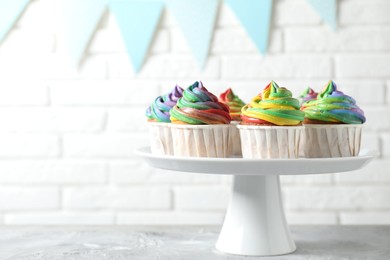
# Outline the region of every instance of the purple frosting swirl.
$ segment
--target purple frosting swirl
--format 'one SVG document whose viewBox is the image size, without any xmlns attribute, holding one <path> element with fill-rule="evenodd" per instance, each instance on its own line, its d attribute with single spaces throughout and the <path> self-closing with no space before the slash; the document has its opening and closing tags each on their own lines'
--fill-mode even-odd
<svg viewBox="0 0 390 260">
<path fill-rule="evenodd" d="M 180 86 L 176 85 L 173 90 L 169 93 L 165 95 L 157 97 L 153 103 L 148 107 L 145 113 L 148 119 L 148 121 L 165 122 L 167 123 L 171 122 L 170 117 L 170 109 L 175 106 L 178 100 L 183 94 L 183 90 Z"/>
</svg>

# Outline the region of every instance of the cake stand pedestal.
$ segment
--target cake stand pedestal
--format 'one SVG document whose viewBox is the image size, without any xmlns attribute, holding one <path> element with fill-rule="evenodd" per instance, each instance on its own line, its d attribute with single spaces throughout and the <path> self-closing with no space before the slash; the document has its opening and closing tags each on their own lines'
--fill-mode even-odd
<svg viewBox="0 0 390 260">
<path fill-rule="evenodd" d="M 291 235 L 285 217 L 281 197 L 279 179 L 279 175 L 261 176 L 245 176 L 235 175 L 233 178 L 233 190 L 231 194 L 229 205 L 223 226 L 218 240 L 216 246 L 220 251 L 234 254 L 247 255 L 278 255 L 290 253 L 295 251 L 296 247 Z"/>
<path fill-rule="evenodd" d="M 279 175 L 315 174 L 343 172 L 356 170 L 363 167 L 376 156 L 373 151 L 362 151 L 360 155 L 356 157 L 339 158 L 299 159 L 270 159 L 264 160 L 236 158 L 206 158 L 163 156 L 151 154 L 150 148 L 142 148 L 136 151 L 141 156 L 152 166 L 156 168 L 185 172 L 190 172 L 214 174 L 228 174 L 233 175 L 233 185 L 229 204 L 225 220 L 216 245 L 217 249 L 223 252 L 238 255 L 261 256 L 281 255 L 294 252 L 296 247 L 285 218 L 281 195 Z"/>
</svg>

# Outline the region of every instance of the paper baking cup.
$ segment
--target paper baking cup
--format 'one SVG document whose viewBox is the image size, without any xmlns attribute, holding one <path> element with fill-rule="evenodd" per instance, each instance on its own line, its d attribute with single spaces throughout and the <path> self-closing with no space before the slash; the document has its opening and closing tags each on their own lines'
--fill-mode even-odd
<svg viewBox="0 0 390 260">
<path fill-rule="evenodd" d="M 233 156 L 236 157 L 242 157 L 241 146 L 241 140 L 239 132 L 239 130 L 237 127 L 237 125 L 241 122 L 237 121 L 232 121 L 230 125 L 229 132 L 229 148 L 231 151 Z"/>
<path fill-rule="evenodd" d="M 229 139 L 230 125 L 188 125 L 172 124 L 170 125 L 173 142 L 173 151 L 175 156 L 205 157 L 214 157 L 225 158 L 231 156 L 231 151 L 228 145 Z"/>
<path fill-rule="evenodd" d="M 349 124 L 333 125 L 305 124 L 304 127 L 304 133 L 302 143 L 305 157 L 310 158 L 324 158 L 357 156 L 359 154 L 361 142 L 362 125 L 353 125 Z"/>
<path fill-rule="evenodd" d="M 173 148 L 171 130 L 168 126 L 171 124 L 167 123 L 149 122 L 148 124 L 150 141 L 151 151 L 153 154 L 166 155 L 173 155 Z"/>
<path fill-rule="evenodd" d="M 299 146 L 301 134 L 303 127 L 301 126 L 266 126 L 244 125 L 238 125 L 240 133 L 241 139 L 242 154 L 243 158 L 271 159 L 274 158 L 298 158 L 299 152 Z"/>
<path fill-rule="evenodd" d="M 304 140 L 303 142 L 304 138 L 304 127 L 301 132 L 299 144 L 299 152 L 298 150 L 299 155 L 298 157 L 302 158 L 306 157 L 304 155 Z"/>
</svg>

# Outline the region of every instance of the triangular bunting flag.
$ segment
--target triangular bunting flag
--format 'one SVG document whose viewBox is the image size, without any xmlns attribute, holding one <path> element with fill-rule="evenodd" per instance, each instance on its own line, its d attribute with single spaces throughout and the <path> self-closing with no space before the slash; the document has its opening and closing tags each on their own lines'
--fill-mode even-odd
<svg viewBox="0 0 390 260">
<path fill-rule="evenodd" d="M 3 40 L 12 27 L 24 10 L 30 1 L 31 0 L 0 0 L 0 43 Z"/>
<path fill-rule="evenodd" d="M 273 0 L 224 0 L 231 8 L 236 15 L 247 32 L 254 42 L 258 49 L 262 53 L 266 53 L 268 45 L 270 28 L 272 9 Z"/>
<path fill-rule="evenodd" d="M 78 65 L 100 21 L 105 10 L 106 10 L 107 0 L 65 0 L 62 7 L 64 38 L 67 49 L 74 65 Z"/>
<path fill-rule="evenodd" d="M 203 67 L 208 55 L 217 13 L 219 1 L 217 0 L 167 0 L 168 7 L 175 18 L 179 27 L 187 40 L 188 44 L 201 67 Z"/>
<path fill-rule="evenodd" d="M 148 50 L 160 18 L 163 7 L 163 1 L 133 0 L 129 1 L 111 1 L 109 4 L 110 9 L 115 17 L 119 26 L 129 57 L 136 72 L 141 68 Z"/>
<path fill-rule="evenodd" d="M 325 22 L 329 24 L 334 30 L 337 28 L 337 4 L 336 0 L 307 0 L 321 16 Z"/>
</svg>

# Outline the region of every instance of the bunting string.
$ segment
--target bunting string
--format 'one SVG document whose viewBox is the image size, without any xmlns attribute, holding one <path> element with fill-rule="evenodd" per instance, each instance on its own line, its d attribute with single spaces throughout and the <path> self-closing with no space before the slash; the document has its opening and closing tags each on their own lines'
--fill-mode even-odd
<svg viewBox="0 0 390 260">
<path fill-rule="evenodd" d="M 165 7 L 171 13 L 187 41 L 193 55 L 201 68 L 206 64 L 219 7 L 220 0 L 97 0 L 62 0 L 63 35 L 69 56 L 73 64 L 78 65 L 84 54 L 104 13 L 109 10 L 116 20 L 124 42 L 128 56 L 135 72 L 141 71 L 160 21 L 161 15 Z M 274 0 L 223 0 L 224 4 L 229 6 L 261 54 L 265 54 L 267 51 L 272 21 L 272 16 Z M 0 44 L 6 37 L 31 0 L 0 0 Z M 329 26 L 336 30 L 337 27 L 337 0 L 308 0 L 307 1 Z"/>
</svg>

